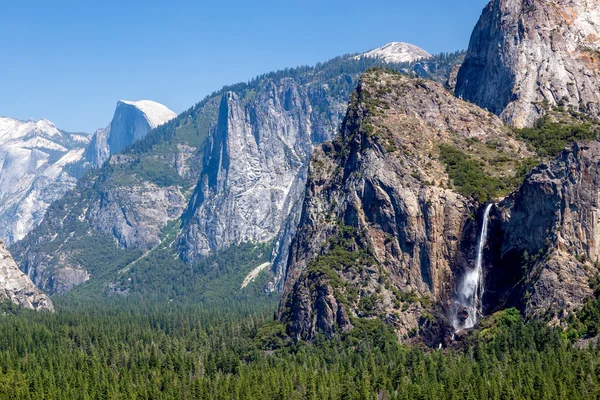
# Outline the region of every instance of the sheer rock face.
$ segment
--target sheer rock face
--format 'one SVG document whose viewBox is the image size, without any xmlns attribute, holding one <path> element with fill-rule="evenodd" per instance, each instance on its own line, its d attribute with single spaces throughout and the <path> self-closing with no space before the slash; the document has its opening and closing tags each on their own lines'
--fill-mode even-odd
<svg viewBox="0 0 600 400">
<path fill-rule="evenodd" d="M 452 311 L 455 286 L 467 267 L 472 266 L 478 223 L 474 217 L 480 208 L 477 203 L 449 188 L 450 182 L 439 156 L 439 144 L 451 144 L 469 151 L 469 145 L 487 147 L 484 143 L 502 143 L 502 153 L 516 161 L 527 153 L 523 146 L 511 139 L 501 121 L 480 108 L 457 99 L 438 84 L 382 72 L 364 74 L 351 103 L 340 136 L 332 143 L 326 143 L 316 149 L 311 160 L 309 176 L 298 232 L 291 245 L 280 315 L 297 339 L 312 339 L 319 330 L 330 336 L 339 328 L 343 330 L 352 328 L 350 317 L 381 317 L 396 327 L 399 335 L 404 338 L 417 330 L 436 347 L 452 329 L 447 318 Z M 346 260 L 343 267 L 332 265 L 340 246 L 351 253 L 355 263 Z M 494 171 L 490 174 L 510 173 L 514 165 L 506 165 L 503 172 Z"/>
<path fill-rule="evenodd" d="M 119 254 L 122 261 L 150 249 L 165 237 L 167 224 L 180 218 L 185 209 L 179 242 L 183 257 L 192 262 L 202 255 L 242 241 L 275 241 L 272 271 L 275 277 L 270 290 L 280 290 L 290 240 L 294 234 L 300 214 L 308 163 L 314 144 L 330 139 L 338 129 L 347 105 L 347 99 L 357 82 L 361 70 L 381 62 L 373 60 L 354 60 L 350 58 L 335 60 L 321 67 L 269 74 L 249 84 L 233 86 L 231 96 L 224 91 L 211 96 L 162 126 L 141 141 L 134 151 L 111 155 L 109 162 L 101 162 L 112 152 L 107 143 L 120 114 L 132 120 L 144 120 L 150 114 L 143 110 L 132 110 L 129 104 L 120 105 L 109 129 L 97 131 L 89 159 L 102 167 L 87 174 L 66 197 L 55 203 L 40 226 L 11 248 L 20 266 L 47 292 L 62 292 L 89 279 L 106 279 L 97 272 L 106 266 L 105 257 Z M 434 57 L 421 62 L 444 77 L 454 61 Z M 76 252 L 85 247 L 85 255 Z"/>
<path fill-rule="evenodd" d="M 146 136 L 151 130 L 175 118 L 178 115 L 161 104 L 147 100 L 137 101 L 135 102 L 122 100 L 118 102 L 112 121 L 109 126 L 103 129 L 97 130 L 90 146 L 87 152 L 87 157 L 91 164 L 96 167 L 100 167 L 111 155 L 120 152 L 130 145 Z"/>
<path fill-rule="evenodd" d="M 188 262 L 234 244 L 246 242 L 266 242 L 276 239 L 281 232 L 282 244 L 288 235 L 283 233 L 282 227 L 287 223 L 292 231 L 295 227 L 297 218 L 292 211 L 303 196 L 308 160 L 315 144 L 331 138 L 341 119 L 343 106 L 339 100 L 331 99 L 330 113 L 324 117 L 322 113 L 313 111 L 311 89 L 296 83 L 290 79 L 279 81 L 267 81 L 258 89 L 254 100 L 248 101 L 231 92 L 223 96 L 216 128 L 206 143 L 203 166 L 203 173 L 183 220 L 182 254 Z"/>
<path fill-rule="evenodd" d="M 52 302 L 48 296 L 38 289 L 27 275 L 20 271 L 18 267 L 5 245 L 0 240 L 0 301 L 10 300 L 14 303 L 26 308 L 34 310 L 44 310 L 53 311 L 54 309 Z"/>
<path fill-rule="evenodd" d="M 501 203 L 499 216 L 503 237 L 501 248 L 501 256 L 496 275 L 510 275 L 522 265 L 526 264 L 525 284 L 517 285 L 517 295 L 507 299 L 521 305 L 528 316 L 542 316 L 550 310 L 561 319 L 584 304 L 585 300 L 593 295 L 589 280 L 597 271 L 593 264 L 600 260 L 600 169 L 600 142 L 594 141 L 587 144 L 573 144 L 555 159 L 534 169 L 518 192 Z"/>
<path fill-rule="evenodd" d="M 485 9 L 472 35 L 468 52 L 459 74 L 456 89 L 457 96 L 479 105 L 502 117 L 508 123 L 517 127 L 531 126 L 549 107 L 561 105 L 572 106 L 594 118 L 598 118 L 600 99 L 600 0 L 492 0 Z"/>
<path fill-rule="evenodd" d="M 86 152 L 86 158 L 92 166 L 97 168 L 101 167 L 104 162 L 110 157 L 111 153 L 110 148 L 108 144 L 108 138 L 112 129 L 110 124 L 107 128 L 98 129 L 93 136 L 90 144 Z"/>
<path fill-rule="evenodd" d="M 90 135 L 69 133 L 58 130 L 52 122 L 45 120 L 24 122 L 8 118 L 0 118 L 0 237 L 9 245 L 22 239 L 27 233 L 41 222 L 50 203 L 62 197 L 66 192 L 74 187 L 83 170 L 84 152 L 90 141 Z"/>
</svg>

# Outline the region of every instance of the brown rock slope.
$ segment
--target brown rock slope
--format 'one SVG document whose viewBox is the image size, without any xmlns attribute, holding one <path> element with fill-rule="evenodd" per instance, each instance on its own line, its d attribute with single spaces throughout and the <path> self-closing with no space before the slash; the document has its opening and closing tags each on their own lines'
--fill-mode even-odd
<svg viewBox="0 0 600 400">
<path fill-rule="evenodd" d="M 281 318 L 289 323 L 289 329 L 297 339 L 312 339 L 319 330 L 330 336 L 338 329 L 351 329 L 353 317 L 380 318 L 395 326 L 401 339 L 420 332 L 432 344 L 441 339 L 450 327 L 445 316 L 452 313 L 455 286 L 467 267 L 472 267 L 481 203 L 472 197 L 483 199 L 509 189 L 519 164 L 528 154 L 522 145 L 511 138 L 510 132 L 496 116 L 454 97 L 437 83 L 412 79 L 388 72 L 372 71 L 364 75 L 352 99 L 340 134 L 333 143 L 327 143 L 317 148 L 312 158 L 300 226 L 291 247 L 281 309 Z M 462 182 L 455 189 L 442 157 L 450 150 L 470 163 L 470 168 L 479 170 L 489 187 L 486 193 L 470 193 L 468 183 Z"/>
</svg>

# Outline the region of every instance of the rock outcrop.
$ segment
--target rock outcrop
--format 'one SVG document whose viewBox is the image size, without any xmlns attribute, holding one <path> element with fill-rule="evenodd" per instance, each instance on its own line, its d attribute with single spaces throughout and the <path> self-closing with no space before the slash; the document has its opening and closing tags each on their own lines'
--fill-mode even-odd
<svg viewBox="0 0 600 400">
<path fill-rule="evenodd" d="M 458 76 L 456 95 L 500 115 L 505 122 L 517 127 L 530 126 L 552 107 L 569 106 L 597 119 L 600 111 L 600 2 L 596 0 L 492 0 L 485 9 L 472 35 L 467 55 Z"/>
<path fill-rule="evenodd" d="M 13 252 L 21 267 L 38 286 L 51 293 L 64 293 L 102 273 L 99 268 L 117 268 L 123 260 L 131 260 L 156 246 L 162 241 L 162 233 L 169 223 L 179 219 L 186 205 L 186 199 L 182 186 L 175 184 L 164 184 L 160 185 L 128 171 L 121 173 L 110 172 L 130 163 L 133 156 L 126 154 L 118 154 L 112 156 L 102 169 L 90 173 L 78 183 L 77 187 L 50 207 L 43 222 L 22 241 L 13 246 Z M 170 170 L 176 170 L 174 161 Z"/>
<path fill-rule="evenodd" d="M 83 174 L 84 152 L 90 141 L 89 135 L 63 132 L 57 129 L 52 122 L 45 120 L 24 122 L 8 118 L 0 118 L 0 237 L 9 245 L 22 239 L 27 233 L 41 222 L 49 205 L 75 186 L 77 179 Z"/>
<path fill-rule="evenodd" d="M 25 308 L 35 310 L 44 310 L 53 311 L 54 309 L 52 302 L 49 297 L 39 290 L 33 283 L 26 274 L 20 271 L 18 267 L 5 245 L 0 240 L 0 301 L 10 301 Z"/>
<path fill-rule="evenodd" d="M 520 307 L 530 317 L 542 317 L 548 315 L 563 320 L 572 312 L 578 310 L 593 293 L 589 281 L 597 272 L 597 266 L 600 259 L 600 200 L 598 196 L 600 189 L 600 142 L 573 144 L 555 159 L 534 169 L 519 190 L 500 204 L 497 213 L 498 220 L 497 225 L 501 232 L 497 255 L 498 261 L 490 271 L 487 283 L 493 296 L 488 299 L 488 304 L 500 307 L 509 305 Z"/>
<path fill-rule="evenodd" d="M 497 117 L 471 104 L 458 100 L 435 82 L 408 78 L 387 72 L 376 71 L 364 74 L 350 104 L 340 135 L 331 143 L 326 143 L 316 149 L 312 157 L 300 225 L 291 246 L 280 314 L 296 339 L 312 339 L 319 330 L 330 336 L 338 329 L 352 329 L 352 317 L 379 317 L 395 326 L 400 337 L 407 338 L 419 332 L 436 347 L 452 329 L 448 318 L 454 310 L 453 300 L 456 285 L 466 269 L 472 266 L 478 229 L 477 217 L 481 208 L 479 203 L 452 188 L 452 183 L 440 158 L 441 144 L 459 149 L 485 166 L 490 177 L 509 178 L 515 174 L 515 165 L 528 154 L 523 145 L 510 138 L 509 132 Z M 488 162 L 503 155 L 501 166 Z"/>
<path fill-rule="evenodd" d="M 77 181 L 90 165 L 99 167 L 113 154 L 143 137 L 152 129 L 174 118 L 175 114 L 160 104 L 148 101 L 132 102 L 122 101 L 118 103 L 112 123 L 105 129 L 98 130 L 93 137 L 87 134 L 70 133 L 59 130 L 53 123 L 45 119 L 26 122 L 4 117 L 0 118 L 0 236 L 9 246 L 22 239 L 35 227 L 41 223 L 48 207 L 53 202 L 62 198 L 67 192 L 75 187 Z"/>
<path fill-rule="evenodd" d="M 109 125 L 108 127 L 96 130 L 93 136 L 89 146 L 86 152 L 85 157 L 92 167 L 97 168 L 101 167 L 104 162 L 109 159 L 111 152 L 108 143 L 108 138 L 110 134 L 111 130 Z"/>
<path fill-rule="evenodd" d="M 355 87 L 360 73 L 369 66 L 381 64 L 384 59 L 369 56 L 334 60 L 296 77 L 267 77 L 249 90 L 228 93 L 222 99 L 218 116 L 206 145 L 203 161 L 203 173 L 183 219 L 180 246 L 183 259 L 191 263 L 205 255 L 212 254 L 233 244 L 274 241 L 272 272 L 275 277 L 267 290 L 281 290 L 290 243 L 295 233 L 301 210 L 309 159 L 314 146 L 332 138 L 339 128 L 345 112 L 349 95 Z M 420 64 L 388 64 L 415 73 L 417 67 L 422 74 L 429 76 L 429 71 L 442 72 L 444 82 L 461 54 L 444 57 L 433 57 L 415 50 L 419 54 Z M 387 54 L 402 56 L 415 46 L 386 46 Z"/>
<path fill-rule="evenodd" d="M 152 116 L 151 111 L 120 102 L 109 129 L 98 131 L 94 137 L 94 145 L 88 149 L 92 163 L 101 167 L 92 170 L 79 180 L 74 188 L 50 206 L 41 224 L 11 248 L 20 268 L 28 274 L 37 286 L 51 293 L 64 293 L 92 279 L 105 279 L 159 244 L 164 237 L 164 230 L 179 220 L 200 173 L 201 156 L 200 147 L 210 127 L 199 127 L 195 121 L 213 113 L 219 102 L 207 101 L 203 105 L 183 113 L 180 118 L 161 124 L 163 120 Z M 145 136 L 130 145 L 137 146 L 135 150 L 111 155 L 107 161 L 100 162 L 102 158 L 110 155 L 113 150 L 108 144 L 110 135 L 122 135 L 134 141 L 139 133 Z M 158 125 L 154 132 L 168 139 L 183 131 L 192 132 L 186 135 L 181 134 L 174 143 L 163 142 L 159 152 L 154 149 L 156 141 L 148 127 Z"/>
<path fill-rule="evenodd" d="M 170 186 L 160 186 L 152 182 L 139 182 L 132 181 L 130 186 L 114 185 L 110 183 L 96 185 L 98 191 L 94 200 L 90 202 L 85 212 L 81 217 L 98 231 L 113 236 L 120 246 L 127 248 L 141 249 L 146 251 L 152 249 L 160 243 L 161 232 L 167 225 L 171 221 L 177 220 L 182 214 L 187 204 L 182 188 L 176 185 Z M 127 162 L 128 155 L 115 155 L 108 163 L 117 164 Z"/>
</svg>

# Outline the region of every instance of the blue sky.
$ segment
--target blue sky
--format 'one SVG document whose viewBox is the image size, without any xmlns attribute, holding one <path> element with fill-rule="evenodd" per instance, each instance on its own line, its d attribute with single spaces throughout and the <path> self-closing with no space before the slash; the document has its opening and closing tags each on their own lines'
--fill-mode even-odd
<svg viewBox="0 0 600 400">
<path fill-rule="evenodd" d="M 48 118 L 63 130 L 91 132 L 109 123 L 117 101 L 149 99 L 160 102 L 179 113 L 224 85 L 247 80 L 259 74 L 287 67 L 314 64 L 342 54 L 365 51 L 392 41 L 406 41 L 422 47 L 432 54 L 466 48 L 472 30 L 487 0 L 356 1 L 352 0 L 254 1 L 233 0 L 208 2 L 204 1 L 150 0 L 144 1 L 20 0 L 0 2 L 0 115 L 21 119 Z"/>
</svg>

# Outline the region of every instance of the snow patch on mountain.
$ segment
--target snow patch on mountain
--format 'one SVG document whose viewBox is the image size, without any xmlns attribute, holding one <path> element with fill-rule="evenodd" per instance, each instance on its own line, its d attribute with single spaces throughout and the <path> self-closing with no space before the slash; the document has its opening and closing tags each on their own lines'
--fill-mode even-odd
<svg viewBox="0 0 600 400">
<path fill-rule="evenodd" d="M 372 58 L 379 58 L 389 63 L 398 63 L 411 62 L 432 57 L 428 52 L 412 44 L 401 42 L 392 42 L 356 57 L 357 58 L 365 57 Z"/>
</svg>

